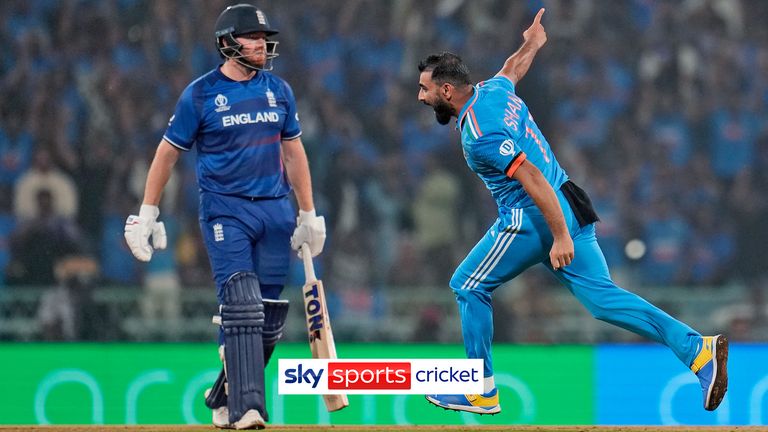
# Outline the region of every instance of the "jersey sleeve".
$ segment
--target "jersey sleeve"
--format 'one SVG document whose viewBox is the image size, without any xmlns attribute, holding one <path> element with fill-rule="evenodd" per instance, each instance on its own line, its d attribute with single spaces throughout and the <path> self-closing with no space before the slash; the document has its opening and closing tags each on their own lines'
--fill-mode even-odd
<svg viewBox="0 0 768 432">
<path fill-rule="evenodd" d="M 495 132 L 480 136 L 472 146 L 474 155 L 476 159 L 504 173 L 506 176 L 511 178 L 519 167 L 526 159 L 526 155 L 518 145 L 510 138 L 506 135 L 500 132 Z"/>
<path fill-rule="evenodd" d="M 200 116 L 193 97 L 193 87 L 188 87 L 182 94 L 177 103 L 174 113 L 170 119 L 163 138 L 174 146 L 182 150 L 187 151 L 191 150 L 198 132 L 200 121 Z"/>
<path fill-rule="evenodd" d="M 492 83 L 498 86 L 510 91 L 514 93 L 515 91 L 515 86 L 513 82 L 507 77 L 503 75 L 497 75 L 483 82 L 482 85 L 486 85 Z"/>
<path fill-rule="evenodd" d="M 302 133 L 299 122 L 298 111 L 297 113 L 295 97 L 292 89 L 288 83 L 283 82 L 286 101 L 287 106 L 286 107 L 287 112 L 286 119 L 281 132 L 281 140 L 290 140 L 299 137 Z"/>
</svg>

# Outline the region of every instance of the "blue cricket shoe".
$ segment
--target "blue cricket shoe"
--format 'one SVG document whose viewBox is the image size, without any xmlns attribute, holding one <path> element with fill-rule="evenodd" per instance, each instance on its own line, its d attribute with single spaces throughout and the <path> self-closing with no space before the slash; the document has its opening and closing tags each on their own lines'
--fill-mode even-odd
<svg viewBox="0 0 768 432">
<path fill-rule="evenodd" d="M 426 395 L 425 398 L 431 403 L 441 408 L 459 411 L 464 411 L 479 414 L 496 414 L 501 411 L 499 403 L 498 392 L 497 387 L 488 392 L 483 394 L 457 395 Z"/>
<path fill-rule="evenodd" d="M 728 382 L 727 371 L 728 349 L 728 339 L 723 335 L 703 336 L 702 347 L 690 367 L 699 379 L 703 393 L 704 403 L 704 408 L 710 411 L 714 410 L 719 406 L 723 399 L 727 390 Z"/>
</svg>

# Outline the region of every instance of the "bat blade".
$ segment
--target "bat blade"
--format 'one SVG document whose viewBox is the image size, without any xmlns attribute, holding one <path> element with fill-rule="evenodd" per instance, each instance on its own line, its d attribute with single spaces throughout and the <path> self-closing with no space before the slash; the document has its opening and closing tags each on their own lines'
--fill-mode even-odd
<svg viewBox="0 0 768 432">
<path fill-rule="evenodd" d="M 337 359 L 335 344 L 322 281 L 318 280 L 308 280 L 302 289 L 304 301 L 307 329 L 312 357 L 316 359 Z M 349 405 L 347 395 L 322 395 L 328 412 L 341 410 Z"/>
</svg>

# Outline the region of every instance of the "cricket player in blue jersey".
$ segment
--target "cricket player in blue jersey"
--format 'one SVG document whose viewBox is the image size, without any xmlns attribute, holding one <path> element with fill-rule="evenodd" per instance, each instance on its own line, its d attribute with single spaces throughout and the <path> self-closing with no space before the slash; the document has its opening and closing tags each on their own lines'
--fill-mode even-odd
<svg viewBox="0 0 768 432">
<path fill-rule="evenodd" d="M 535 264 L 544 264 L 595 317 L 666 345 L 699 378 L 703 392 L 705 409 L 714 410 L 721 403 L 727 388 L 728 341 L 724 335 L 704 336 L 636 295 L 616 286 L 610 277 L 607 265 L 596 239 L 595 223 L 598 219 L 585 192 L 570 181 L 532 117 L 526 105 L 515 93 L 516 85 L 528 70 L 536 53 L 546 43 L 546 33 L 540 21 L 545 9 L 540 9 L 531 26 L 523 34 L 524 42 L 493 78 L 472 86 L 467 68 L 459 57 L 450 53 L 431 55 L 419 64 L 419 101 L 433 107 L 438 122 L 445 125 L 455 116 L 467 164 L 483 181 L 498 204 L 498 218 L 456 270 L 450 281 L 460 312 L 466 356 L 484 360 L 484 394 L 464 395 L 426 395 L 428 401 L 443 408 L 482 414 L 500 413 L 498 392 L 494 383 L 491 347 L 493 332 L 491 295 L 495 289 Z"/>
<path fill-rule="evenodd" d="M 288 308 L 287 300 L 278 300 L 287 276 L 291 248 L 308 247 L 313 257 L 321 253 L 326 236 L 324 218 L 316 215 L 313 202 L 311 180 L 292 89 L 285 81 L 269 72 L 273 60 L 277 55 L 277 42 L 270 38 L 278 32 L 270 26 L 264 13 L 252 5 L 241 4 L 225 8 L 216 22 L 215 41 L 224 63 L 191 83 L 183 92 L 150 166 L 142 205 L 138 216 L 128 216 L 124 235 L 134 255 L 141 261 L 150 261 L 154 249 L 163 249 L 166 245 L 165 227 L 158 220 L 161 193 L 180 154 L 197 147 L 197 177 L 200 193 L 199 220 L 214 275 L 219 305 L 220 353 L 224 367 L 212 389 L 206 395 L 206 405 L 213 410 L 213 422 L 216 427 L 242 429 L 263 428 L 267 419 L 265 404 L 264 369 L 282 333 Z M 292 189 L 299 207 L 298 219 L 294 220 L 295 211 L 289 195 Z"/>
</svg>

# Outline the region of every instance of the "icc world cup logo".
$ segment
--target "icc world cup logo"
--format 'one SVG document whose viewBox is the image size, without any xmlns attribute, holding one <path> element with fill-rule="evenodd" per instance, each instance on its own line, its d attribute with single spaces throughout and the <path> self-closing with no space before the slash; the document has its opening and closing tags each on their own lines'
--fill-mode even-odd
<svg viewBox="0 0 768 432">
<path fill-rule="evenodd" d="M 214 102 L 217 108 L 216 107 L 216 112 L 220 112 L 229 110 L 231 108 L 226 104 L 228 104 L 228 100 L 224 95 L 220 94 L 219 94 L 215 97 Z"/>
</svg>

